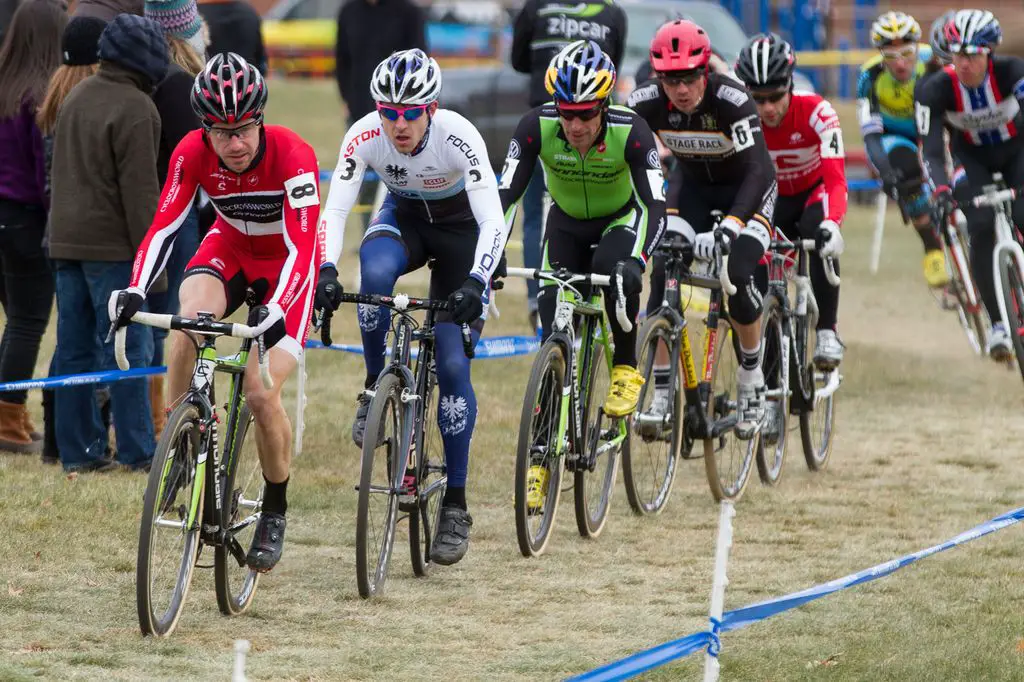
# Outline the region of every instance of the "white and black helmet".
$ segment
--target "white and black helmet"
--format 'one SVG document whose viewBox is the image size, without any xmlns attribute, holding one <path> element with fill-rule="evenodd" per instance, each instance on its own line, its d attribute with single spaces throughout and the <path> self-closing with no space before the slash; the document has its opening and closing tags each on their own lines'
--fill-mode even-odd
<svg viewBox="0 0 1024 682">
<path fill-rule="evenodd" d="M 377 102 L 415 106 L 429 104 L 438 100 L 442 85 L 441 70 L 436 60 L 427 56 L 421 49 L 411 49 L 393 53 L 379 64 L 375 69 L 371 79 L 370 90 L 372 98 Z"/>
<path fill-rule="evenodd" d="M 753 37 L 741 51 L 734 71 L 749 89 L 755 89 L 773 87 L 784 87 L 790 85 L 795 67 L 795 56 L 790 44 L 775 34 L 761 34 Z"/>
</svg>

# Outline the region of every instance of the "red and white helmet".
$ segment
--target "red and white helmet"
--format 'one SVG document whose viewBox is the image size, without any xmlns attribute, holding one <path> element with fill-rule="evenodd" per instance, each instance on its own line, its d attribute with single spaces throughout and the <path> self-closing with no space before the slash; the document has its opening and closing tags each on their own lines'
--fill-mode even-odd
<svg viewBox="0 0 1024 682">
<path fill-rule="evenodd" d="M 652 68 L 658 72 L 666 72 L 685 71 L 707 67 L 711 54 L 710 40 L 704 29 L 691 21 L 679 19 L 665 24 L 657 31 L 650 45 L 650 60 Z"/>
<path fill-rule="evenodd" d="M 191 95 L 192 108 L 204 125 L 235 123 L 251 119 L 261 120 L 268 96 L 266 81 L 258 70 L 237 54 L 228 52 L 216 55 L 210 59 L 203 70 L 196 76 Z"/>
</svg>

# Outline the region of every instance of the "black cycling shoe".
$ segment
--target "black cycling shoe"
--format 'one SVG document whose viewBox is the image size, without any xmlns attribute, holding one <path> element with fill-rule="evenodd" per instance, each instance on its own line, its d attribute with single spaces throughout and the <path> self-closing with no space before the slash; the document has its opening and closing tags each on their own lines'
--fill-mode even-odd
<svg viewBox="0 0 1024 682">
<path fill-rule="evenodd" d="M 363 444 L 363 439 L 371 397 L 364 393 L 360 393 L 357 399 L 358 405 L 351 432 L 354 443 L 361 448 Z"/>
<path fill-rule="evenodd" d="M 263 511 L 256 527 L 253 541 L 246 558 L 246 563 L 250 568 L 259 572 L 267 572 L 274 568 L 282 556 L 286 521 L 285 516 L 276 513 Z"/>
<path fill-rule="evenodd" d="M 431 546 L 430 557 L 431 561 L 441 565 L 453 565 L 462 559 L 468 551 L 470 531 L 473 521 L 468 511 L 452 506 L 443 506 L 438 531 Z"/>
</svg>

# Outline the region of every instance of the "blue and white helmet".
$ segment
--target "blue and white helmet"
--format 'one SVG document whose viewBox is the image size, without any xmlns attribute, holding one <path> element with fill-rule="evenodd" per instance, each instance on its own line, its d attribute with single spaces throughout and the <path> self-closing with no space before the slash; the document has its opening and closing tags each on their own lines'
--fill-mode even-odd
<svg viewBox="0 0 1024 682">
<path fill-rule="evenodd" d="M 961 52 L 970 53 L 990 51 L 1002 42 L 1002 32 L 999 22 L 990 11 L 971 9 L 957 10 L 953 20 L 946 24 L 946 36 L 950 52 L 955 53 Z"/>
<path fill-rule="evenodd" d="M 394 52 L 376 67 L 372 76 L 370 87 L 371 95 L 376 102 L 414 106 L 430 104 L 438 100 L 442 85 L 441 70 L 436 60 L 427 56 L 420 48 Z"/>
</svg>

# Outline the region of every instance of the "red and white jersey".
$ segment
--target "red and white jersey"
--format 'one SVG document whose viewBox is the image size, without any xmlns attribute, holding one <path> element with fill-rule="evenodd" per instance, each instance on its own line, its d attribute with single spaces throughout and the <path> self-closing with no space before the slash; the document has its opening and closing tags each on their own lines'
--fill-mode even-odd
<svg viewBox="0 0 1024 682">
<path fill-rule="evenodd" d="M 320 202 L 318 179 L 319 169 L 313 148 L 292 131 L 282 126 L 266 125 L 257 159 L 247 171 L 237 174 L 225 168 L 216 154 L 206 141 L 202 130 L 194 130 L 183 138 L 172 153 L 167 178 L 153 222 L 135 258 L 131 286 L 148 290 L 165 266 L 177 231 L 192 208 L 195 195 L 200 188 L 207 193 L 218 215 L 217 223 L 222 230 L 232 230 L 244 236 L 249 252 L 239 256 L 255 259 L 282 259 L 283 264 L 277 288 L 267 303 L 278 303 L 284 310 L 310 287 L 315 287 L 317 270 L 322 260 L 322 246 L 317 237 Z"/>
<path fill-rule="evenodd" d="M 819 95 L 803 91 L 793 91 L 791 103 L 779 126 L 774 128 L 762 124 L 762 129 L 769 152 L 776 166 L 779 196 L 793 196 L 807 191 L 820 182 L 824 185 L 824 206 L 826 219 L 841 224 L 847 205 L 847 190 L 844 162 L 845 155 L 839 118 L 830 103 Z"/>
</svg>

